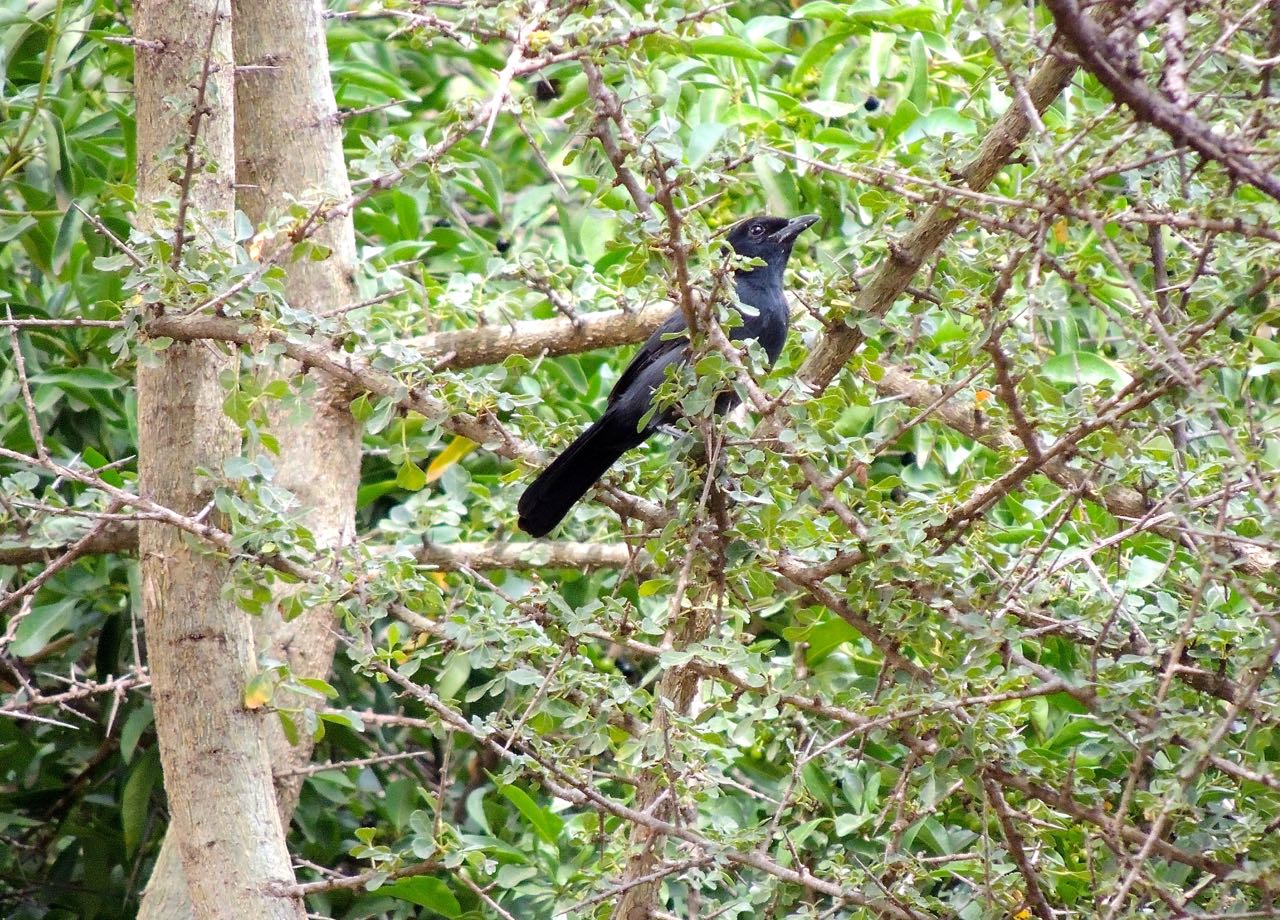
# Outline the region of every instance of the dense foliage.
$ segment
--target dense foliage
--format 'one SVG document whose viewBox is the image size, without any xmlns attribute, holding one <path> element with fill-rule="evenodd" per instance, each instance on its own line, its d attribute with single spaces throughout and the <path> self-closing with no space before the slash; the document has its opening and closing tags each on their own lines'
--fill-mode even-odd
<svg viewBox="0 0 1280 920">
<path fill-rule="evenodd" d="M 366 886 L 317 886 L 309 908 L 327 917 L 406 916 L 608 916 L 645 843 L 633 807 L 666 823 L 650 865 L 667 916 L 991 917 L 1270 916 L 1280 863 L 1277 548 L 1277 201 L 1116 104 L 1095 77 L 1079 72 L 985 191 L 965 184 L 984 139 L 1010 107 L 1030 109 L 1030 76 L 1052 58 L 1053 17 L 1029 3 L 901 2 L 464 2 L 332 4 L 328 42 L 358 208 L 359 305 L 323 316 L 286 302 L 277 265 L 222 303 L 228 315 L 363 359 L 406 389 L 354 398 L 365 432 L 358 543 L 334 565 L 318 558 L 288 496 L 274 486 L 269 409 L 291 405 L 316 372 L 283 378 L 272 346 L 245 347 L 225 408 L 245 432 L 245 456 L 221 471 L 218 507 L 235 539 L 239 595 L 250 614 L 272 603 L 281 557 L 323 573 L 286 607 L 339 597 L 344 637 L 330 683 L 302 685 L 267 659 L 246 700 L 268 706 L 281 686 L 327 697 L 321 710 L 280 709 L 291 730 L 321 737 L 289 839 L 304 880 L 374 871 Z M 130 507 L 100 486 L 136 486 L 133 367 L 166 344 L 140 336 L 137 309 L 150 297 L 196 306 L 253 274 L 267 234 L 241 220 L 237 238 L 170 267 L 164 238 L 134 230 L 130 10 L 92 0 L 8 0 L 0 21 L 0 295 L 11 318 L 0 343 L 0 877 L 0 913 L 12 917 L 131 916 L 164 830 L 165 805 L 151 724 Z M 602 502 L 583 502 L 553 538 L 602 544 L 604 562 L 549 567 L 513 526 L 530 453 L 457 435 L 449 417 L 495 419 L 516 443 L 560 448 L 598 411 L 628 357 L 625 347 L 443 370 L 430 333 L 647 306 L 714 286 L 723 266 L 713 233 L 754 211 L 823 218 L 792 259 L 793 336 L 755 395 L 730 356 L 709 342 L 681 380 L 689 432 L 631 454 L 609 482 L 660 507 L 624 517 Z M 1261 163 L 1274 161 L 1274 23 L 1245 4 L 1172 4 L 1169 16 L 1132 17 L 1132 71 Z M 860 310 L 940 207 L 960 222 L 885 310 Z M 831 330 L 855 328 L 865 340 L 830 385 L 796 374 Z M 721 386 L 739 386 L 754 410 L 708 441 L 705 411 Z M 446 404 L 448 418 L 404 411 L 410 387 Z M 414 563 L 423 542 L 463 546 L 451 562 Z M 473 544 L 514 544 L 517 563 L 487 564 Z M 79 481 L 53 474 L 43 458 L 90 475 Z M 324 258 L 304 242 L 292 257 Z"/>
</svg>

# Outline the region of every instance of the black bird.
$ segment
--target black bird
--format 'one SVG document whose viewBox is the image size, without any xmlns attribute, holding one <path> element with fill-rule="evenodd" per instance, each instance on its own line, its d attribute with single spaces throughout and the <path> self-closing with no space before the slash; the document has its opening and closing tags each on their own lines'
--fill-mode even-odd
<svg viewBox="0 0 1280 920">
<path fill-rule="evenodd" d="M 534 538 L 547 534 L 624 452 L 642 443 L 658 428 L 674 421 L 679 412 L 673 407 L 654 415 L 643 427 L 640 422 L 651 410 L 654 390 L 664 381 L 667 368 L 689 360 L 688 336 L 674 335 L 687 329 L 683 311 L 677 310 L 658 328 L 636 354 L 611 391 L 605 412 L 553 461 L 526 490 L 518 502 L 519 527 Z M 740 324 L 728 332 L 733 340 L 757 339 L 763 347 L 772 366 L 784 346 L 789 327 L 789 315 L 783 292 L 783 274 L 797 236 L 819 219 L 812 215 L 789 220 L 766 215 L 740 221 L 727 233 L 727 241 L 739 256 L 763 260 L 763 264 L 740 268 L 735 273 L 736 299 L 747 307 Z M 717 412 L 729 411 L 738 401 L 734 394 L 726 394 L 717 401 Z"/>
</svg>

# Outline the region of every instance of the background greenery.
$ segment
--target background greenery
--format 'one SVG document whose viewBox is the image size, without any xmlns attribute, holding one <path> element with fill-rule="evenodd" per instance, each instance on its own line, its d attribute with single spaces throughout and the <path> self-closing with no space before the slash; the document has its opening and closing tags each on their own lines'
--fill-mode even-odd
<svg viewBox="0 0 1280 920">
<path fill-rule="evenodd" d="M 535 42 L 566 59 L 514 83 L 515 105 L 356 210 L 361 298 L 381 302 L 320 319 L 283 306 L 273 277 L 245 310 L 281 328 L 318 330 L 467 412 L 490 411 L 526 441 L 561 446 L 600 409 L 627 349 L 431 374 L 412 344 L 427 331 L 557 316 L 550 293 L 582 314 L 669 297 L 661 213 L 638 213 L 591 133 L 596 113 L 579 56 L 597 61 L 641 142 L 628 161 L 641 176 L 669 157 L 701 281 L 715 265 L 709 234 L 749 212 L 822 215 L 791 263 L 797 326 L 765 392 L 785 398 L 785 453 L 758 449 L 737 421 L 723 477 L 732 498 L 722 588 L 681 585 L 703 483 L 692 435 L 632 454 L 614 478 L 626 490 L 671 502 L 674 520 L 653 533 L 590 501 L 576 509 L 561 536 L 612 543 L 625 535 L 649 555 L 644 570 L 429 572 L 407 561 L 417 544 L 516 540 L 514 502 L 532 473 L 372 397 L 356 402 L 365 423 L 357 571 L 368 581 L 345 615 L 354 648 L 338 657 L 327 717 L 297 727 L 323 733 L 316 762 L 411 754 L 309 775 L 290 836 L 304 878 L 437 861 L 437 871 L 371 890 L 323 890 L 309 904 L 325 917 L 493 915 L 455 876 L 461 866 L 515 917 L 605 916 L 631 848 L 625 820 L 548 796 L 535 765 L 549 759 L 610 799 L 627 802 L 645 765 L 665 762 L 681 822 L 732 851 L 751 852 L 929 917 L 1028 917 L 1027 862 L 1059 916 L 1094 916 L 1133 872 L 1120 916 L 1270 916 L 1280 848 L 1274 579 L 1213 538 L 1225 533 L 1274 554 L 1277 468 L 1276 203 L 1132 120 L 1091 78 L 1079 75 L 985 195 L 961 194 L 959 172 L 1045 53 L 1050 17 L 1027 3 L 736 2 L 577 3 Z M 106 2 L 3 0 L 0 24 L 0 295 L 15 319 L 125 320 L 117 327 L 21 326 L 0 347 L 0 445 L 34 454 L 12 350 L 20 346 L 47 450 L 126 489 L 134 485 L 134 274 L 86 212 L 121 240 L 130 237 L 134 164 L 128 8 Z M 165 807 L 139 650 L 136 560 L 119 552 L 87 555 L 8 607 L 0 670 L 0 913 L 14 917 L 113 917 L 133 914 L 164 828 Z M 472 121 L 495 94 L 522 4 L 332 4 L 328 46 L 356 190 Z M 1047 445 L 1086 432 L 1071 460 L 1103 488 L 1137 489 L 1154 511 L 1135 526 L 1041 475 L 1010 478 L 1026 455 L 982 445 L 872 386 L 890 363 L 946 388 L 979 428 L 1017 425 L 986 346 L 995 330 L 1025 413 Z M 1242 2 L 1192 11 L 1183 61 L 1200 116 L 1274 157 L 1273 107 L 1262 74 L 1272 27 Z M 306 557 L 307 538 L 273 489 L 265 406 L 292 393 L 269 366 L 246 355 L 226 408 L 246 429 L 246 458 L 225 473 L 224 505 L 244 546 Z M 711 857 L 669 875 L 662 901 L 675 916 L 870 916 L 764 873 Z M 4 545 L 66 545 L 106 497 L 4 459 L 0 521 Z M 705 678 L 693 710 L 652 733 L 654 679 L 694 652 L 645 656 L 594 637 L 661 645 L 680 597 L 716 612 L 697 659 L 738 675 L 739 685 Z M 883 319 L 849 315 L 855 293 L 943 189 L 965 220 Z M 833 385 L 814 399 L 788 383 L 826 323 L 861 323 L 868 343 Z M 375 672 L 382 661 L 478 726 L 516 733 L 523 753 L 501 762 Z M 860 548 L 859 563 L 806 591 L 785 572 Z M 1236 868 L 1226 879 L 1140 845 L 1153 821 L 1171 846 Z M 863 618 L 920 672 L 896 670 L 832 602 Z M 417 636 L 387 615 L 396 600 L 441 623 L 442 637 Z M 1136 61 L 1155 74 L 1170 63 L 1155 25 Z M 241 567 L 246 608 L 265 603 L 261 569 Z M 1134 382 L 1139 399 L 1099 425 L 1113 395 Z M 40 572 L 37 564 L 0 567 L 6 591 Z M 839 484 L 815 491 L 799 472 L 802 458 Z M 1018 828 L 1022 859 L 1001 820 L 1003 810 Z M 1018 779 L 991 792 L 992 769 Z M 673 863 L 698 854 L 669 842 Z M 856 537 L 832 499 L 861 522 Z"/>
</svg>

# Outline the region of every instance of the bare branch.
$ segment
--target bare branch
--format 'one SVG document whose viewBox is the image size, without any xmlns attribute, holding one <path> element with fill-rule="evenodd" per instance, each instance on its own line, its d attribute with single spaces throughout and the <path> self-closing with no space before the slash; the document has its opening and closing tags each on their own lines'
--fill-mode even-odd
<svg viewBox="0 0 1280 920">
<path fill-rule="evenodd" d="M 25 361 L 10 307 L 6 304 L 5 309 L 8 327 L 8 335 L 14 355 L 14 364 L 17 374 L 29 431 L 36 450 L 37 457 L 41 460 L 47 459 L 48 455 L 41 427 L 32 396 L 26 371 Z"/>
<path fill-rule="evenodd" d="M 1035 871 L 1026 852 L 1023 840 L 1014 822 L 1013 815 L 998 785 L 989 777 L 983 777 L 983 784 L 990 802 L 997 815 L 1009 852 L 1023 877 L 1026 887 L 1027 901 L 1039 920 L 1054 920 L 1054 912 L 1047 901 L 1041 888 Z"/>
<path fill-rule="evenodd" d="M 922 408 L 933 407 L 934 417 L 961 433 L 994 449 L 1017 452 L 1022 441 L 1009 431 L 995 425 L 984 416 L 953 402 L 939 402 L 941 392 L 935 387 L 918 380 L 904 367 L 889 365 L 878 378 L 871 381 L 879 392 L 903 399 L 910 405 Z M 1066 458 L 1056 451 L 1054 456 L 1043 458 L 1037 469 L 1065 489 L 1076 491 L 1101 504 L 1113 515 L 1123 520 L 1141 520 L 1149 516 L 1152 500 L 1134 489 L 1117 484 L 1101 485 L 1092 481 L 1088 474 L 1069 465 Z M 1215 541 L 1242 570 L 1254 575 L 1264 575 L 1274 572 L 1280 564 L 1273 555 L 1262 548 L 1246 541 L 1232 541 L 1228 535 Z M 1149 529 L 1173 540 L 1181 540 L 1181 528 L 1178 522 L 1152 523 Z"/>
<path fill-rule="evenodd" d="M 653 199 L 627 162 L 628 155 L 638 153 L 639 142 L 630 129 L 623 114 L 618 96 L 604 83 L 602 75 L 592 60 L 584 58 L 580 64 L 587 79 L 589 92 L 596 105 L 596 118 L 591 132 L 600 142 L 615 172 L 616 182 L 626 189 L 641 215 L 649 215 L 653 205 Z M 621 146 L 609 126 L 610 122 L 616 124 L 627 150 Z"/>
</svg>

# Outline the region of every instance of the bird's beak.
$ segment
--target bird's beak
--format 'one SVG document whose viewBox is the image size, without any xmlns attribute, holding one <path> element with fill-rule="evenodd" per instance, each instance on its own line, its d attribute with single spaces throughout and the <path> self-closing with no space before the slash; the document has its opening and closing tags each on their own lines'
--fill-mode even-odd
<svg viewBox="0 0 1280 920">
<path fill-rule="evenodd" d="M 784 244 L 793 242 L 801 232 L 816 223 L 819 219 L 819 215 L 806 215 L 792 220 L 782 228 L 774 233 L 771 238 L 775 243 Z"/>
</svg>

